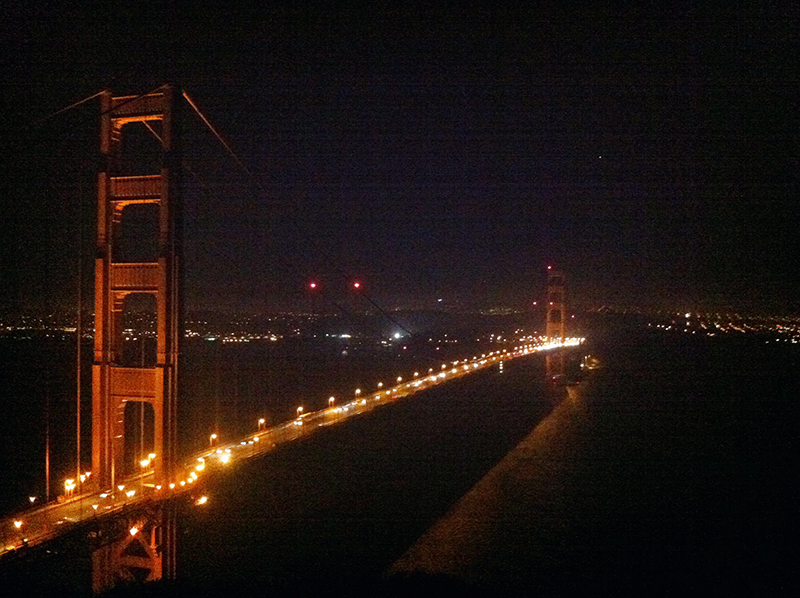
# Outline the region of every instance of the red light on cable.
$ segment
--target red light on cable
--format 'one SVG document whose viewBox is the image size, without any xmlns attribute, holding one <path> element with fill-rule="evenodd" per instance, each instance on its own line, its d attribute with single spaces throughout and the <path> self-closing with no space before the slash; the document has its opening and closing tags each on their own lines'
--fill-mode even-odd
<svg viewBox="0 0 800 598">
<path fill-rule="evenodd" d="M 312 290 L 317 288 L 317 284 L 316 282 L 312 282 L 309 284 L 309 288 L 312 289 Z"/>
<path fill-rule="evenodd" d="M 361 287 L 360 282 L 354 282 L 353 285 L 353 287 L 357 289 Z"/>
</svg>

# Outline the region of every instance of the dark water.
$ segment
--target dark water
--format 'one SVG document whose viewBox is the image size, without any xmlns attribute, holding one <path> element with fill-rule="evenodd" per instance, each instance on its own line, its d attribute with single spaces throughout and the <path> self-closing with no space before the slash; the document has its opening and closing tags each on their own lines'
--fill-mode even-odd
<svg viewBox="0 0 800 598">
<path fill-rule="evenodd" d="M 722 594 L 795 595 L 793 572 L 799 547 L 795 535 L 798 489 L 796 481 L 800 351 L 743 340 L 656 336 L 629 333 L 605 337 L 590 348 L 604 365 L 583 388 L 576 415 L 565 424 L 563 436 L 553 438 L 546 487 L 531 490 L 540 496 L 535 511 L 514 505 L 526 534 L 497 549 L 509 572 L 523 571 L 488 589 L 512 594 L 549 595 L 558 593 L 667 595 Z M 207 490 L 211 501 L 203 508 L 186 505 L 180 526 L 180 585 L 168 589 L 179 594 L 284 595 L 352 594 L 363 595 L 388 590 L 381 574 L 527 433 L 561 402 L 541 385 L 542 361 L 535 357 L 506 365 L 502 374 L 495 369 L 385 408 L 287 447 L 212 482 Z M 412 586 L 411 594 L 421 594 L 437 584 L 425 579 Z M 466 591 L 485 591 L 485 586 L 460 586 L 451 579 L 440 584 Z"/>
<path fill-rule="evenodd" d="M 574 513 L 568 519 L 565 538 L 575 544 L 549 578 L 555 588 L 577 578 L 582 587 L 600 586 L 651 593 L 745 593 L 786 592 L 794 583 L 792 569 L 799 545 L 791 529 L 796 521 L 798 414 L 800 352 L 795 347 L 770 345 L 761 341 L 638 336 L 621 337 L 599 349 L 606 363 L 585 398 L 586 416 L 577 435 L 580 446 L 571 456 Z"/>
</svg>

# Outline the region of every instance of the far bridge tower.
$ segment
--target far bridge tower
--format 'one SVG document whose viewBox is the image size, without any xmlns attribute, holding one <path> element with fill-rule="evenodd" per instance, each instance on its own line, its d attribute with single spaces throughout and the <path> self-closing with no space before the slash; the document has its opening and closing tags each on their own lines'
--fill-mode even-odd
<svg viewBox="0 0 800 598">
<path fill-rule="evenodd" d="M 566 337 L 566 311 L 565 278 L 563 272 L 548 266 L 548 273 L 545 318 L 545 333 L 549 342 L 559 342 L 563 344 Z M 566 370 L 565 358 L 562 349 L 554 353 L 549 351 L 546 358 L 546 370 L 548 378 L 558 385 L 563 384 Z"/>
<path fill-rule="evenodd" d="M 566 311 L 565 278 L 563 272 L 555 270 L 548 266 L 548 273 L 546 307 L 546 335 L 550 341 L 558 341 L 563 343 L 566 337 Z"/>
</svg>

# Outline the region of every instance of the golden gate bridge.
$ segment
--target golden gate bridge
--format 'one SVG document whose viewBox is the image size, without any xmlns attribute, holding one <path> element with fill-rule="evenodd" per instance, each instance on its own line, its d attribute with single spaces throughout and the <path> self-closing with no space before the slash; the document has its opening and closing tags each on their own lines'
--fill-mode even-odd
<svg viewBox="0 0 800 598">
<path fill-rule="evenodd" d="M 566 337 L 566 309 L 563 273 L 549 270 L 545 337 L 522 342 L 514 347 L 450 361 L 416 372 L 408 381 L 398 377 L 394 384 L 371 391 L 356 389 L 352 399 L 340 404 L 331 396 L 325 409 L 307 412 L 298 406 L 297 417 L 269 428 L 260 419 L 257 432 L 224 444 L 212 433 L 208 448 L 189 456 L 178 456 L 176 436 L 182 318 L 181 277 L 181 205 L 179 192 L 180 152 L 174 133 L 175 89 L 168 84 L 143 95 L 114 97 L 108 90 L 95 95 L 101 102 L 100 148 L 107 166 L 98 176 L 97 225 L 95 252 L 95 326 L 92 377 L 92 468 L 83 471 L 80 461 L 80 433 L 78 437 L 76 477 L 67 479 L 60 499 L 0 521 L 0 558 L 35 548 L 69 534 L 84 533 L 92 546 L 92 589 L 98 594 L 120 580 L 135 579 L 133 571 L 146 581 L 176 576 L 174 509 L 170 508 L 171 501 L 191 496 L 200 505 L 207 499 L 201 492 L 203 479 L 237 461 L 261 455 L 324 428 L 427 389 L 516 358 L 579 344 L 580 339 Z M 145 294 L 155 299 L 157 319 L 155 364 L 135 366 L 123 362 L 122 323 L 128 297 Z M 126 207 L 150 205 L 158 209 L 155 253 L 149 261 L 123 262 L 116 254 Z M 132 402 L 149 405 L 153 414 L 153 450 L 141 462 L 141 471 L 130 475 L 123 465 L 126 444 L 125 405 Z M 145 127 L 157 141 L 161 155 L 159 171 L 146 174 L 121 174 L 119 156 L 124 129 L 133 123 Z M 249 171 L 185 91 L 181 95 L 242 169 Z M 563 360 L 547 359 L 551 376 L 563 376 Z"/>
</svg>

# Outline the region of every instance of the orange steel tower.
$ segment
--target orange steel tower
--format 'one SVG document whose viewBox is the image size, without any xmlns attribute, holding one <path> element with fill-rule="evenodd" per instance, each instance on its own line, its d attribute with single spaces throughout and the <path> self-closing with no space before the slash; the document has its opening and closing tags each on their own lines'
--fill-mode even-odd
<svg viewBox="0 0 800 598">
<path fill-rule="evenodd" d="M 93 369 L 93 476 L 102 490 L 115 488 L 122 480 L 125 449 L 125 405 L 133 401 L 150 404 L 153 410 L 154 484 L 166 488 L 171 481 L 176 463 L 176 414 L 181 310 L 179 294 L 179 215 L 176 141 L 173 134 L 173 89 L 165 85 L 155 92 L 139 96 L 114 97 L 107 91 L 101 95 L 101 120 L 100 147 L 105 160 L 105 171 L 99 173 L 97 216 L 95 296 L 95 353 Z M 93 555 L 93 582 L 96 592 L 113 584 L 115 579 L 125 578 L 126 559 L 137 561 L 137 567 L 149 570 L 148 580 L 174 576 L 174 528 L 160 516 L 151 519 L 148 529 L 155 530 L 141 547 L 126 556 L 125 546 L 110 547 Z M 155 364 L 148 367 L 131 367 L 122 361 L 122 324 L 126 297 L 138 293 L 155 297 L 157 328 Z M 135 262 L 120 261 L 117 250 L 122 238 L 127 208 L 139 204 L 155 204 L 157 208 L 154 260 Z M 122 154 L 129 125 L 148 129 L 156 141 L 155 159 L 139 162 Z M 148 173 L 130 175 L 129 170 L 139 168 L 150 169 Z"/>
<path fill-rule="evenodd" d="M 107 169 L 111 169 L 117 156 L 124 126 L 141 122 L 157 135 L 164 155 L 160 173 L 132 176 L 113 176 L 107 171 L 99 173 L 97 223 L 95 295 L 95 356 L 93 370 L 93 474 L 103 488 L 111 488 L 119 478 L 124 450 L 124 408 L 127 401 L 141 401 L 151 404 L 154 412 L 155 484 L 170 482 L 175 461 L 177 384 L 180 325 L 178 237 L 176 227 L 178 213 L 172 164 L 175 152 L 172 130 L 172 89 L 166 86 L 161 91 L 143 96 L 112 97 L 109 91 L 102 94 L 101 151 L 107 159 Z M 125 298 L 133 292 L 155 295 L 157 315 L 157 355 L 155 367 L 121 367 L 122 319 Z M 115 261 L 115 237 L 119 236 L 125 208 L 134 204 L 156 204 L 158 208 L 158 253 L 156 261 L 132 263 Z M 160 121 L 160 131 L 151 128 Z"/>
<path fill-rule="evenodd" d="M 550 341 L 557 340 L 563 343 L 566 335 L 566 312 L 565 281 L 563 272 L 557 271 L 548 266 L 547 296 L 546 305 L 546 335 Z"/>
</svg>

